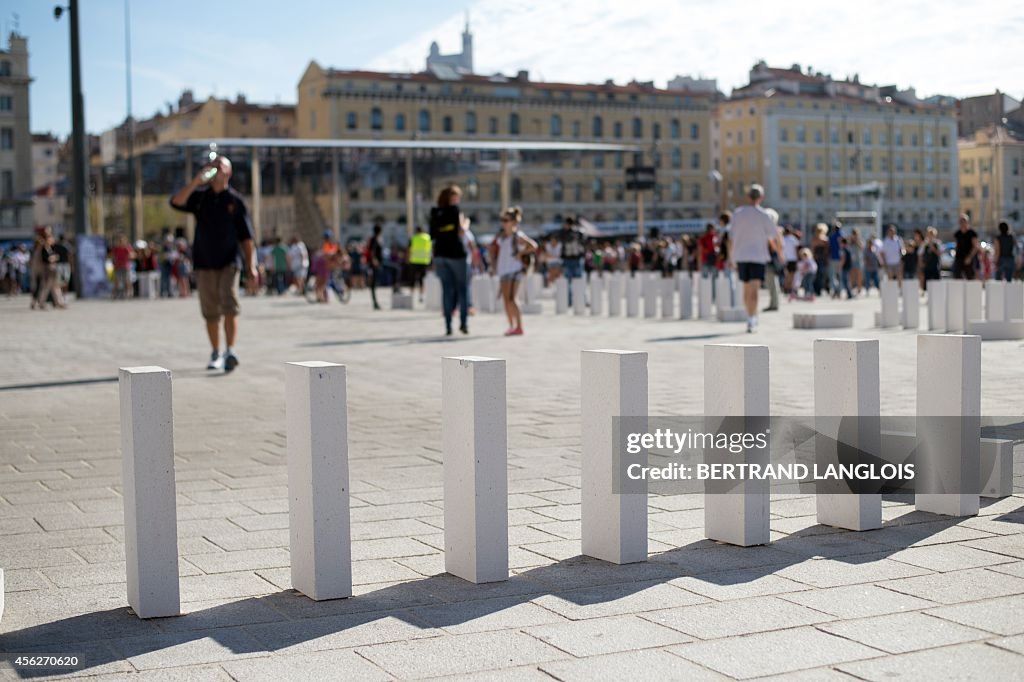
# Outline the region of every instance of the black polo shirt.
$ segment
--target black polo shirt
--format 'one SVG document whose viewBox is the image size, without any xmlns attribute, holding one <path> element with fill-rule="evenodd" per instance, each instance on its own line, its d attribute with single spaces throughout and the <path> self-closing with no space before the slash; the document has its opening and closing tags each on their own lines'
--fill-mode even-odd
<svg viewBox="0 0 1024 682">
<path fill-rule="evenodd" d="M 218 193 L 206 187 L 192 191 L 183 207 L 171 204 L 174 209 L 193 214 L 196 218 L 195 237 L 192 250 L 193 267 L 197 270 L 208 269 L 220 269 L 232 265 L 241 268 L 239 248 L 241 242 L 253 239 L 253 233 L 245 204 L 240 194 L 230 187 Z"/>
</svg>

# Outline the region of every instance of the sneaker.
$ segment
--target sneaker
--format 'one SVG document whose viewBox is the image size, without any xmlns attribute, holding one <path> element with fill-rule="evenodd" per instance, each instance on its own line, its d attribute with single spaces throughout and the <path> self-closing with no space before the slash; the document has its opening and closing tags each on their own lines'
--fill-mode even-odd
<svg viewBox="0 0 1024 682">
<path fill-rule="evenodd" d="M 238 359 L 234 352 L 228 352 L 224 358 L 224 369 L 226 373 L 233 371 L 236 367 L 240 364 Z"/>
<path fill-rule="evenodd" d="M 746 331 L 748 333 L 752 333 L 753 331 L 753 327 L 752 323 L 749 319 L 747 322 Z"/>
<path fill-rule="evenodd" d="M 225 368 L 225 357 L 215 350 L 211 354 L 210 360 L 206 368 L 208 370 L 220 370 Z"/>
<path fill-rule="evenodd" d="M 517 329 L 512 330 L 511 335 L 523 335 L 524 333 L 523 329 L 520 327 L 515 328 Z"/>
<path fill-rule="evenodd" d="M 460 332 L 465 335 L 469 335 L 469 330 L 467 325 L 463 325 L 461 326 L 460 327 Z"/>
</svg>

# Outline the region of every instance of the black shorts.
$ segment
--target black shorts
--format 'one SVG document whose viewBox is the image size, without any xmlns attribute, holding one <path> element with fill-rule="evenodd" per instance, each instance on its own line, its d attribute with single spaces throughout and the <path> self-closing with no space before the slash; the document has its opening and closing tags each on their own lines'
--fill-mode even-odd
<svg viewBox="0 0 1024 682">
<path fill-rule="evenodd" d="M 786 271 L 790 273 L 795 273 L 797 269 L 797 263 L 795 262 L 787 262 L 786 265 Z"/>
<path fill-rule="evenodd" d="M 739 262 L 736 264 L 738 276 L 740 281 L 745 282 L 753 280 L 763 281 L 765 277 L 765 263 L 743 262 Z"/>
</svg>

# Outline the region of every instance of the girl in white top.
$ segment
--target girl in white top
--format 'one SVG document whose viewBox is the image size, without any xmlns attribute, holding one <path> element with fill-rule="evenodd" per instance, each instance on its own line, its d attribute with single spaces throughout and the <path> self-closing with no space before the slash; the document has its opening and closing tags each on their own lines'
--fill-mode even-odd
<svg viewBox="0 0 1024 682">
<path fill-rule="evenodd" d="M 516 301 L 516 294 L 520 277 L 524 270 L 522 258 L 536 251 L 538 245 L 518 229 L 522 216 L 521 208 L 513 206 L 507 209 L 501 214 L 501 231 L 492 243 L 493 256 L 491 260 L 500 281 L 501 293 L 505 310 L 510 326 L 504 335 L 509 336 L 523 334 L 521 313 Z"/>
</svg>

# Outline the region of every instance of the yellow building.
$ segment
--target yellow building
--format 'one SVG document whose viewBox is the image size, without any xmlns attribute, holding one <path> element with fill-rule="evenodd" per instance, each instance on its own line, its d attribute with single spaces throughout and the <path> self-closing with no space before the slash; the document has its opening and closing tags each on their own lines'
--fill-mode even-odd
<svg viewBox="0 0 1024 682">
<path fill-rule="evenodd" d="M 643 162 L 657 167 L 659 188 L 647 196 L 647 219 L 670 221 L 710 217 L 718 203 L 708 176 L 711 165 L 710 122 L 715 92 L 657 89 L 650 83 L 582 85 L 531 81 L 525 71 L 513 77 L 475 75 L 440 67 L 424 73 L 389 73 L 327 69 L 311 61 L 299 84 L 296 112 L 296 135 L 307 139 L 396 140 L 567 141 L 635 144 L 645 150 Z M 538 227 L 558 223 L 565 214 L 581 214 L 597 222 L 635 221 L 634 195 L 625 190 L 625 168 L 634 162 L 629 152 L 572 153 L 523 152 L 511 165 L 510 202 L 522 205 L 528 225 Z M 416 217 L 422 221 L 440 186 L 457 181 L 467 192 L 463 202 L 477 224 L 494 227 L 501 207 L 497 155 L 489 152 L 423 152 L 416 155 Z M 353 173 L 368 156 L 346 150 L 342 222 L 355 225 L 371 220 L 397 224 L 405 222 L 404 155 L 375 152 L 374 165 Z M 318 197 L 325 215 L 330 215 L 329 199 L 322 194 Z"/>
<path fill-rule="evenodd" d="M 962 210 L 970 215 L 976 228 L 994 233 L 999 222 L 1004 220 L 1011 223 L 1011 229 L 1019 229 L 1024 212 L 1024 136 L 1005 126 L 989 126 L 978 130 L 972 137 L 959 141 L 959 167 Z"/>
<path fill-rule="evenodd" d="M 904 230 L 933 225 L 945 230 L 954 228 L 959 208 L 955 111 L 918 101 L 913 92 L 861 84 L 857 78 L 836 82 L 823 73 L 803 72 L 798 65 L 788 69 L 771 68 L 761 62 L 750 71 L 750 83 L 716 106 L 712 140 L 715 167 L 722 175 L 722 204 L 730 207 L 742 202 L 747 184 L 758 181 L 766 187 L 766 205 L 778 209 L 782 223 L 805 224 L 831 220 L 837 210 L 872 209 L 867 199 L 858 207 L 856 197 L 834 196 L 832 189 L 878 182 L 883 186 L 883 223 L 895 222 Z"/>
</svg>

